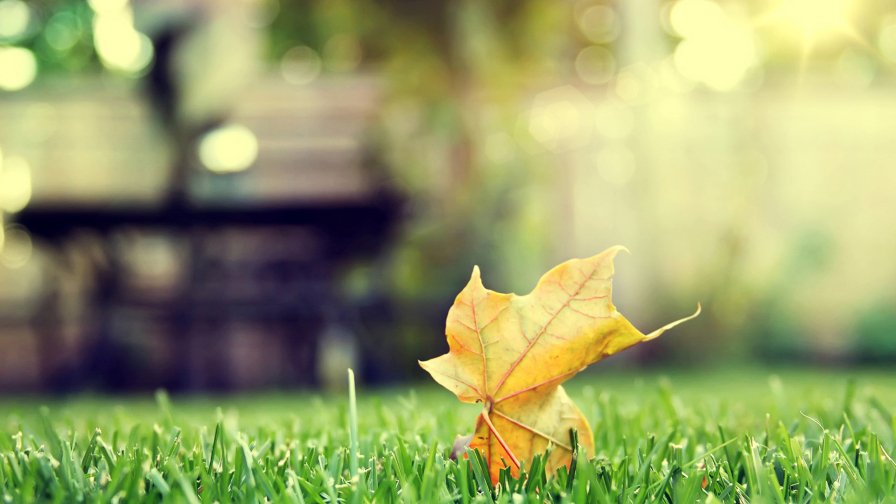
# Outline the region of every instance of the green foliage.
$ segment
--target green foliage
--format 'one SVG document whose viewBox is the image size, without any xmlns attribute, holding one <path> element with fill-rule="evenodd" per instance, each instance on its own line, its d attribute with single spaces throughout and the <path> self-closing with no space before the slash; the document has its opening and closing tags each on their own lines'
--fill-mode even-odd
<svg viewBox="0 0 896 504">
<path fill-rule="evenodd" d="M 483 460 L 475 450 L 459 462 L 448 459 L 452 440 L 478 411 L 476 407 L 459 412 L 447 392 L 430 388 L 417 393 L 359 391 L 356 418 L 343 397 L 283 396 L 175 399 L 172 406 L 163 394 L 156 401 L 125 399 L 112 400 L 83 398 L 38 409 L 34 400 L 0 401 L 0 497 L 5 502 L 54 501 L 110 502 L 114 500 L 196 502 L 547 502 L 881 502 L 896 493 L 896 463 L 892 458 L 895 442 L 896 376 L 861 374 L 854 383 L 837 373 L 788 373 L 777 379 L 755 371 L 730 371 L 723 373 L 677 375 L 667 379 L 596 375 L 585 385 L 570 391 L 594 426 L 597 456 L 591 460 L 578 453 L 572 468 L 547 479 L 543 470 L 544 458 L 536 457 L 518 480 L 505 473 L 493 489 Z M 353 417 L 358 425 L 357 459 L 353 461 L 349 430 Z M 215 419 L 215 403 L 225 403 Z"/>
<path fill-rule="evenodd" d="M 880 303 L 876 306 L 872 306 L 859 316 L 855 331 L 854 351 L 858 358 L 864 361 L 876 361 L 885 362 L 896 358 L 896 303 L 890 302 L 888 303 Z"/>
</svg>

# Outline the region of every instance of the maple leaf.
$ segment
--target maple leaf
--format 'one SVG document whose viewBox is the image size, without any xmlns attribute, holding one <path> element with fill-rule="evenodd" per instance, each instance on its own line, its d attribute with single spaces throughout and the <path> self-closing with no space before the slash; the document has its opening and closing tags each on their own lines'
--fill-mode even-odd
<svg viewBox="0 0 896 504">
<path fill-rule="evenodd" d="M 548 472 L 571 462 L 570 429 L 577 429 L 580 446 L 593 455 L 593 436 L 586 419 L 560 385 L 589 365 L 638 343 L 655 338 L 671 328 L 700 314 L 700 305 L 693 315 L 668 324 L 648 334 L 643 334 L 617 311 L 611 300 L 613 259 L 625 247 L 616 246 L 587 259 L 574 259 L 558 265 L 543 276 L 530 294 L 522 296 L 495 292 L 483 287 L 478 267 L 474 267 L 470 281 L 457 297 L 447 316 L 446 332 L 450 352 L 419 364 L 440 384 L 455 394 L 462 402 L 483 404 L 470 446 L 481 451 L 488 464 L 492 482 L 497 483 L 501 468 L 509 466 L 513 475 L 518 475 L 520 467 L 551 445 L 555 447 L 546 463 Z"/>
</svg>

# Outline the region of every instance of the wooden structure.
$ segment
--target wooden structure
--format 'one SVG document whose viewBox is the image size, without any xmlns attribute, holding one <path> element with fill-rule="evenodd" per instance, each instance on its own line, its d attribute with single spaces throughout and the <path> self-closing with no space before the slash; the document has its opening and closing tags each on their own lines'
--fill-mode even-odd
<svg viewBox="0 0 896 504">
<path fill-rule="evenodd" d="M 51 135 L 22 152 L 32 163 L 34 193 L 31 203 L 13 218 L 39 242 L 59 251 L 58 257 L 79 252 L 72 237 L 86 236 L 103 251 L 94 268 L 93 288 L 77 327 L 82 343 L 69 356 L 61 355 L 59 297 L 51 290 L 33 319 L 39 337 L 46 384 L 59 390 L 95 386 L 112 389 L 164 386 L 174 389 L 217 389 L 259 385 L 313 384 L 316 374 L 317 335 L 345 309 L 335 284 L 339 269 L 350 262 L 375 256 L 384 245 L 397 217 L 398 199 L 386 187 L 384 175 L 365 148 L 364 133 L 378 101 L 378 85 L 373 78 L 322 79 L 305 86 L 292 86 L 275 77 L 262 80 L 247 93 L 226 120 L 247 127 L 257 138 L 258 156 L 250 168 L 239 173 L 217 174 L 202 168 L 195 153 L 197 135 L 166 149 L 165 135 L 140 92 L 92 81 L 63 90 L 43 89 L 0 104 L 2 116 L 38 122 L 37 113 L 56 123 Z M 0 129 L 0 137 L 16 133 Z"/>
</svg>

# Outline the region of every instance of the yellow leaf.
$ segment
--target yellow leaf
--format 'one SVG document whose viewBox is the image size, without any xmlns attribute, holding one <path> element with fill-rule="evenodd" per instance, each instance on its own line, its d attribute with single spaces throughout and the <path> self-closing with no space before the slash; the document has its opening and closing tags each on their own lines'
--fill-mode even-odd
<svg viewBox="0 0 896 504">
<path fill-rule="evenodd" d="M 640 342 L 655 338 L 667 330 L 698 315 L 701 307 L 691 316 L 671 323 L 645 335 L 618 313 L 611 300 L 613 259 L 623 247 L 616 246 L 590 258 L 567 261 L 547 272 L 529 295 L 502 294 L 486 289 L 482 283 L 478 267 L 474 268 L 470 281 L 457 297 L 448 314 L 446 328 L 449 350 L 447 354 L 420 363 L 438 383 L 454 393 L 461 401 L 482 403 L 484 407 L 478 418 L 471 447 L 480 450 L 488 463 L 492 481 L 496 483 L 501 469 L 508 465 L 514 475 L 537 454 L 545 451 L 549 444 L 555 446 L 546 468 L 550 471 L 571 462 L 570 429 L 577 429 L 581 447 L 593 455 L 593 437 L 587 421 L 560 384 L 591 364 Z"/>
</svg>

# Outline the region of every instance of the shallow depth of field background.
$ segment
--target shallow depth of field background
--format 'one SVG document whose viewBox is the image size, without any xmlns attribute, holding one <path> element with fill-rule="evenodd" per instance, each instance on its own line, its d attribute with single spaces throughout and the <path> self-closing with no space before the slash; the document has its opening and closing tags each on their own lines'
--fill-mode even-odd
<svg viewBox="0 0 896 504">
<path fill-rule="evenodd" d="M 416 362 L 445 352 L 444 315 L 477 263 L 488 288 L 525 294 L 543 272 L 558 262 L 623 243 L 632 253 L 618 256 L 614 298 L 618 309 L 645 332 L 703 306 L 702 317 L 608 363 L 608 367 L 754 365 L 887 366 L 896 362 L 896 140 L 896 6 L 886 0 L 530 0 L 518 1 L 218 0 L 0 0 L 0 391 L 227 390 L 334 386 L 352 365 L 369 384 L 421 379 Z"/>
</svg>

